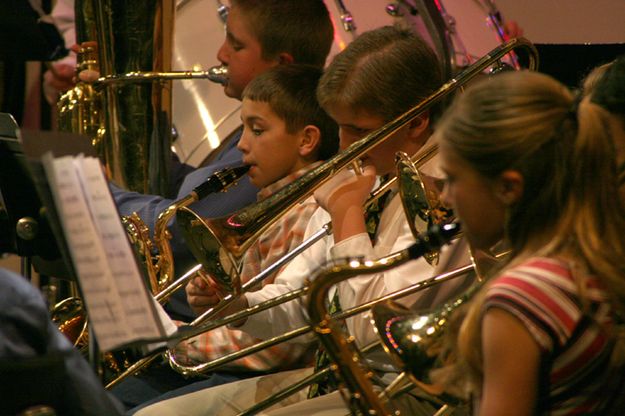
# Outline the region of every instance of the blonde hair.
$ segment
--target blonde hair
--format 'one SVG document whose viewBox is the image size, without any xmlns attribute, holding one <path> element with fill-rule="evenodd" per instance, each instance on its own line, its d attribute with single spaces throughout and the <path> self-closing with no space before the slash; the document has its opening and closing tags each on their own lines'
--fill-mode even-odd
<svg viewBox="0 0 625 416">
<path fill-rule="evenodd" d="M 485 177 L 495 178 L 506 170 L 517 170 L 524 177 L 524 191 L 520 200 L 510 210 L 505 226 L 505 237 L 512 250 L 512 260 L 531 255 L 560 256 L 575 261 L 576 265 L 600 280 L 614 308 L 617 322 L 625 323 L 625 216 L 617 192 L 616 163 L 613 146 L 605 120 L 605 113 L 585 100 L 577 108 L 573 95 L 561 83 L 546 75 L 528 72 L 502 73 L 469 87 L 454 103 L 436 129 L 442 146 L 446 146 Z M 480 343 L 483 294 L 476 298 L 469 310 L 458 339 L 459 367 L 468 372 L 474 389 L 481 385 L 481 350 Z M 537 252 L 529 252 L 536 236 L 549 236 L 545 246 Z M 612 355 L 620 364 L 624 348 L 621 340 Z M 584 292 L 579 295 L 584 302 Z"/>
</svg>

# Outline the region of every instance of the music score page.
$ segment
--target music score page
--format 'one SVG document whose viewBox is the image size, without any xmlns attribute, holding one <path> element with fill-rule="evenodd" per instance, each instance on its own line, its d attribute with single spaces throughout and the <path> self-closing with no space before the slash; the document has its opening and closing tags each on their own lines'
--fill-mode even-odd
<svg viewBox="0 0 625 416">
<path fill-rule="evenodd" d="M 81 155 L 56 158 L 49 154 L 43 157 L 43 163 L 65 235 L 87 309 L 89 318 L 101 350 L 110 351 L 141 340 L 161 338 L 175 330 L 175 326 L 166 315 L 156 310 L 162 306 L 156 303 L 146 287 L 110 192 L 98 159 Z"/>
</svg>

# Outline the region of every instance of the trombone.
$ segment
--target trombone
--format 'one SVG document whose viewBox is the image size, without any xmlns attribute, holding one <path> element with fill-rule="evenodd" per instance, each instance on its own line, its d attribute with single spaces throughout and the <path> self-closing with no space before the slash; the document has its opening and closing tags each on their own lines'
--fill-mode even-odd
<svg viewBox="0 0 625 416">
<path fill-rule="evenodd" d="M 538 54 L 532 43 L 523 38 L 512 39 L 496 48 L 446 83 L 438 90 L 411 109 L 379 129 L 356 142 L 340 153 L 285 187 L 269 198 L 238 211 L 231 215 L 214 219 L 203 219 L 187 208 L 183 208 L 177 213 L 178 224 L 182 227 L 184 236 L 191 251 L 204 268 L 229 295 L 236 296 L 241 292 L 237 269 L 237 263 L 250 245 L 289 208 L 311 194 L 314 189 L 326 181 L 332 174 L 350 164 L 418 116 L 437 102 L 465 84 L 514 49 L 523 48 L 528 52 L 530 69 L 535 69 L 538 64 Z M 218 320 L 206 326 L 200 326 L 184 339 L 220 326 L 237 321 L 257 312 L 301 296 L 303 294 L 291 292 L 275 299 L 271 305 L 260 304 L 246 310 Z M 139 361 L 106 387 L 109 388 L 125 377 L 141 369 L 146 363 L 154 360 L 157 356 L 151 355 Z M 221 302 L 215 308 L 211 309 L 193 322 L 193 327 L 201 321 L 213 316 L 217 311 L 222 309 Z M 214 361 L 207 364 L 204 370 L 212 369 L 217 366 Z M 320 230 L 320 238 L 328 231 Z M 292 337 L 302 335 L 298 333 Z"/>
<path fill-rule="evenodd" d="M 530 68 L 536 68 L 538 61 L 537 51 L 529 41 L 523 38 L 515 38 L 501 45 L 453 78 L 428 97 L 408 111 L 380 128 L 354 143 L 344 150 L 266 199 L 227 216 L 205 220 L 188 208 L 182 208 L 176 216 L 190 250 L 194 256 L 222 289 L 224 293 L 238 293 L 240 286 L 238 266 L 244 253 L 256 239 L 291 207 L 306 198 L 335 173 L 352 163 L 455 90 L 462 86 L 516 48 L 526 49 L 530 59 Z"/>
<path fill-rule="evenodd" d="M 425 189 L 420 192 L 413 191 L 412 181 L 419 177 L 416 166 L 425 163 L 435 155 L 437 150 L 437 146 L 431 146 L 415 157 L 416 163 L 402 152 L 397 154 L 397 176 L 378 189 L 370 198 L 365 205 L 370 204 L 382 195 L 395 181 L 399 180 L 399 186 L 405 213 L 411 224 L 418 215 L 426 221 L 431 207 L 426 197 Z M 205 330 L 193 331 L 196 335 L 233 322 L 230 317 L 215 321 L 211 324 L 209 320 L 213 318 L 221 311 L 229 305 L 241 294 L 253 288 L 326 234 L 331 231 L 331 223 L 327 223 L 316 233 L 257 275 L 241 286 L 238 293 L 229 293 L 216 305 L 206 311 L 190 323 L 187 327 L 194 328 L 203 328 Z M 186 376 L 199 374 L 213 369 L 220 365 L 280 343 L 284 338 L 276 337 L 278 342 L 270 344 L 262 344 L 234 353 L 213 361 L 195 366 L 186 366 L 178 363 L 171 350 L 166 353 L 168 359 L 173 369 Z M 300 297 L 305 294 L 305 290 L 296 290 L 245 310 L 243 316 L 237 313 L 230 316 L 245 318 L 255 313 Z M 148 356 L 132 365 L 109 384 L 107 388 L 112 387 L 128 376 L 139 370 L 153 361 L 157 356 Z M 202 266 L 198 264 L 177 281 L 186 281 Z M 408 204 L 403 201 L 407 194 L 421 202 L 418 204 Z M 436 258 L 436 253 L 428 253 L 432 259 Z M 207 326 L 200 326 L 205 322 L 209 322 Z M 410 191 L 403 189 L 410 187 Z M 254 311 L 249 314 L 245 311 Z M 170 287 L 177 285 L 173 283 Z"/>
<path fill-rule="evenodd" d="M 219 319 L 194 326 L 190 325 L 181 328 L 182 335 L 178 337 L 180 341 L 185 340 L 220 327 L 231 324 L 255 314 L 287 302 L 302 298 L 308 294 L 310 290 L 310 285 L 292 291 Z M 472 264 L 422 281 L 379 298 L 340 312 L 333 316 L 333 319 L 343 320 L 369 310 L 378 303 L 411 295 L 425 289 L 456 278 L 464 276 L 475 269 Z M 307 325 L 290 331 L 286 333 L 233 353 L 228 354 L 208 363 L 200 364 L 199 366 L 180 369 L 183 375 L 190 375 L 211 371 L 222 365 L 280 343 L 288 341 L 313 331 L 314 327 Z M 110 389 L 121 381 L 126 376 L 133 374 L 158 357 L 161 353 L 156 353 L 142 359 L 127 369 L 125 373 L 109 383 L 105 388 Z M 459 231 L 454 225 L 446 229 L 447 238 L 451 238 Z M 400 256 L 411 249 L 407 249 L 394 256 Z M 417 250 L 416 246 L 411 250 Z"/>
<path fill-rule="evenodd" d="M 336 369 L 341 379 L 351 394 L 346 400 L 353 414 L 364 414 L 387 415 L 391 414 L 387 407 L 386 400 L 381 400 L 375 392 L 371 379 L 374 374 L 366 367 L 361 353 L 354 348 L 354 337 L 347 337 L 336 322 L 334 317 L 329 314 L 326 300 L 330 289 L 335 285 L 354 276 L 375 273 L 397 267 L 411 260 L 416 259 L 441 247 L 449 242 L 459 231 L 459 224 L 453 223 L 444 225 L 432 227 L 424 236 L 420 236 L 414 245 L 406 249 L 377 260 L 346 260 L 341 263 L 332 265 L 321 270 L 311 284 L 308 311 L 314 331 L 323 345 L 325 350 L 337 365 Z"/>
</svg>

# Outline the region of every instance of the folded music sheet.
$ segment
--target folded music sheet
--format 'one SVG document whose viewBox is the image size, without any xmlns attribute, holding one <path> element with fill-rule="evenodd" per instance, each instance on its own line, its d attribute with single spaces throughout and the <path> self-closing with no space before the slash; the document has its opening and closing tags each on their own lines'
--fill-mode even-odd
<svg viewBox="0 0 625 416">
<path fill-rule="evenodd" d="M 132 249 L 125 232 L 98 159 L 80 155 L 55 158 L 50 152 L 42 158 L 44 168 L 58 213 L 91 323 L 101 350 L 110 351 L 127 346 L 165 338 L 176 331 L 175 325 L 148 291 Z"/>
</svg>

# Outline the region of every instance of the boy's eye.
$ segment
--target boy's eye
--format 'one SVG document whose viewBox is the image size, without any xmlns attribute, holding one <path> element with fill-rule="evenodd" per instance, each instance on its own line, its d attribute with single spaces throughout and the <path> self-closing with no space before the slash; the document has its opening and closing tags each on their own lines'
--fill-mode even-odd
<svg viewBox="0 0 625 416">
<path fill-rule="evenodd" d="M 257 136 L 261 135 L 262 134 L 264 130 L 263 130 L 259 128 L 252 128 L 251 130 L 254 135 Z"/>
<path fill-rule="evenodd" d="M 349 134 L 353 136 L 362 137 L 366 136 L 366 135 L 372 131 L 371 129 L 367 128 L 362 128 L 354 126 L 349 126 L 347 127 L 343 127 L 344 130 Z"/>
<path fill-rule="evenodd" d="M 231 46 L 233 50 L 238 51 L 244 48 L 244 45 L 240 42 L 235 39 L 231 38 L 232 39 L 229 39 L 230 46 Z"/>
<path fill-rule="evenodd" d="M 238 51 L 242 49 L 243 49 L 244 45 L 228 32 L 227 32 L 226 36 L 226 40 L 227 42 L 233 50 Z"/>
</svg>

